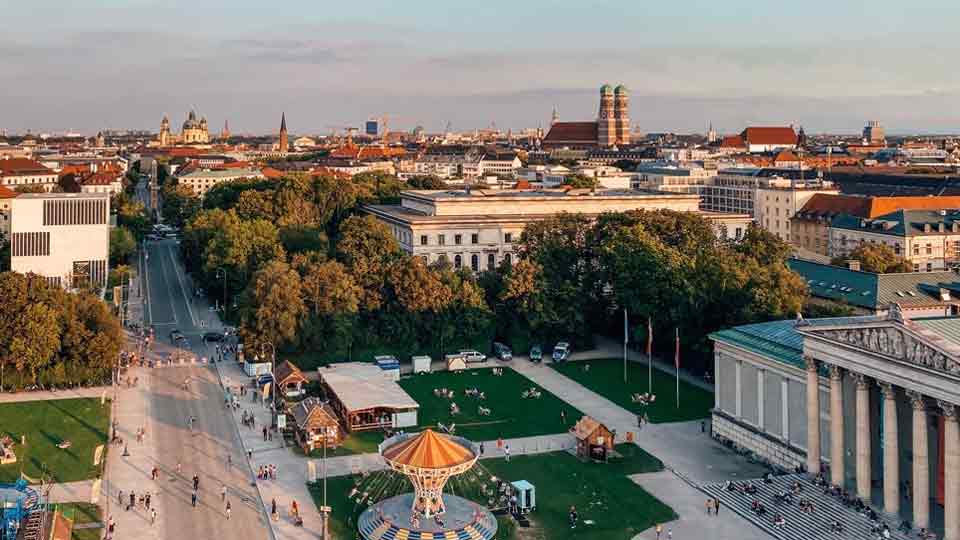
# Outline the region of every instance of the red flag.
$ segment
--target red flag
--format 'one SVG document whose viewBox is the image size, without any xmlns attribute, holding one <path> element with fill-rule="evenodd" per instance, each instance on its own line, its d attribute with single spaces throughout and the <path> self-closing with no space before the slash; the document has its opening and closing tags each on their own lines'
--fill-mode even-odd
<svg viewBox="0 0 960 540">
<path fill-rule="evenodd" d="M 678 329 L 676 329 L 675 352 L 675 367 L 678 371 L 680 367 L 680 346 L 679 333 Z"/>
</svg>

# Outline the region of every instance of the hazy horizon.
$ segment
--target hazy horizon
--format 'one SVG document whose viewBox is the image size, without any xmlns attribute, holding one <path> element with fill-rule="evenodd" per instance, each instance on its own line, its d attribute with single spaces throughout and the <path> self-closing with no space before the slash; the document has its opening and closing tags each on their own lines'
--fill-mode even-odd
<svg viewBox="0 0 960 540">
<path fill-rule="evenodd" d="M 501 0 L 465 5 L 426 0 L 412 4 L 374 0 L 354 5 L 319 5 L 298 0 L 277 7 L 246 1 L 100 1 L 80 3 L 15 4 L 5 7 L 6 33 L 0 37 L 0 67 L 7 76 L 0 127 L 11 132 L 95 132 L 101 129 L 156 129 L 165 113 L 176 132 L 190 108 L 207 117 L 211 132 L 219 132 L 227 119 L 233 133 L 275 133 L 283 111 L 292 134 L 329 134 L 332 125 L 360 127 L 367 118 L 391 115 L 390 128 L 407 130 L 419 124 L 430 132 L 441 131 L 449 121 L 453 129 L 547 127 L 554 105 L 564 120 L 591 120 L 596 116 L 598 86 L 623 83 L 632 88 L 631 119 L 644 132 L 703 133 L 711 122 L 720 133 L 738 132 L 746 125 L 797 124 L 811 133 L 857 134 L 868 119 L 879 119 L 891 134 L 960 132 L 960 75 L 951 63 L 960 53 L 952 23 L 960 19 L 960 3 L 942 0 L 907 6 L 893 1 L 808 2 L 803 5 L 765 5 L 733 0 L 723 3 L 699 0 L 676 4 L 597 1 L 572 4 L 543 0 L 512 4 Z"/>
</svg>

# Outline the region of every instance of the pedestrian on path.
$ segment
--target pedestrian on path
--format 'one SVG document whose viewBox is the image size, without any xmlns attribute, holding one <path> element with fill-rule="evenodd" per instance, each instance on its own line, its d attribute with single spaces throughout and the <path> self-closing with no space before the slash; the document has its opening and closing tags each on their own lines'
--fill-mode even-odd
<svg viewBox="0 0 960 540">
<path fill-rule="evenodd" d="M 145 507 L 146 509 L 150 509 L 151 501 L 151 494 L 148 492 L 145 496 Z"/>
<path fill-rule="evenodd" d="M 229 520 L 231 516 L 231 505 L 230 501 L 227 501 L 225 511 L 226 509 L 226 514 L 227 520 Z"/>
<path fill-rule="evenodd" d="M 112 538 L 113 534 L 115 530 L 115 521 L 112 515 L 111 515 L 108 520 L 107 529 L 107 539 Z"/>
<path fill-rule="evenodd" d="M 561 409 L 560 414 L 561 423 L 565 425 L 566 425 L 566 415 L 565 410 Z"/>
<path fill-rule="evenodd" d="M 199 489 L 199 484 L 200 480 L 198 475 L 195 474 L 192 479 L 193 486 L 193 490 L 196 491 Z"/>
<path fill-rule="evenodd" d="M 658 523 L 657 522 L 655 529 L 656 536 L 656 540 L 660 540 L 662 529 L 662 525 Z"/>
<path fill-rule="evenodd" d="M 719 499 L 720 498 L 715 498 L 714 501 L 714 514 L 715 516 L 719 514 L 721 503 Z"/>
<path fill-rule="evenodd" d="M 227 488 L 225 484 L 223 484 L 221 490 L 221 495 L 222 501 L 225 501 L 226 499 Z"/>
<path fill-rule="evenodd" d="M 667 538 L 668 540 L 672 540 L 673 538 L 672 532 L 672 528 L 668 528 L 667 534 Z"/>
<path fill-rule="evenodd" d="M 180 461 L 178 461 L 176 467 L 177 473 L 180 474 L 181 474 L 182 470 L 182 465 Z"/>
<path fill-rule="evenodd" d="M 157 515 L 157 512 L 155 508 L 153 509 L 151 509 L 150 518 L 151 516 L 151 525 L 153 525 L 155 523 Z"/>
<path fill-rule="evenodd" d="M 123 490 L 119 490 L 118 495 L 118 505 L 121 506 L 123 505 Z"/>
<path fill-rule="evenodd" d="M 484 454 L 484 443 L 481 441 L 479 445 L 479 453 L 482 458 Z"/>
<path fill-rule="evenodd" d="M 279 519 L 277 507 L 277 502 L 275 498 L 273 498 L 271 502 L 271 514 L 272 520 L 276 522 Z"/>
<path fill-rule="evenodd" d="M 136 507 L 136 500 L 135 493 L 131 491 L 129 495 L 129 507 L 127 508 L 135 509 Z"/>
<path fill-rule="evenodd" d="M 711 511 L 714 505 L 713 500 L 712 498 L 708 498 L 705 503 L 706 510 L 706 514 L 709 515 L 711 514 Z"/>
<path fill-rule="evenodd" d="M 194 490 L 191 495 L 191 502 L 193 507 L 196 507 L 197 503 L 197 494 Z"/>
<path fill-rule="evenodd" d="M 505 461 L 508 462 L 510 461 L 510 447 L 508 443 L 504 446 Z"/>
<path fill-rule="evenodd" d="M 267 441 L 267 428 L 265 427 L 262 428 L 263 440 L 266 441 Z"/>
</svg>

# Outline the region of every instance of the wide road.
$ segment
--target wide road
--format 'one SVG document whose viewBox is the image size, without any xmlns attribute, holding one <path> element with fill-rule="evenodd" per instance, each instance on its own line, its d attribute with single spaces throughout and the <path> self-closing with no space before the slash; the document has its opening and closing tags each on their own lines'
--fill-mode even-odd
<svg viewBox="0 0 960 540">
<path fill-rule="evenodd" d="M 231 413 L 224 408 L 224 396 L 216 372 L 211 366 L 199 365 L 138 370 L 148 380 L 135 395 L 140 395 L 142 412 L 135 410 L 137 406 L 133 391 L 125 391 L 135 399 L 121 398 L 119 418 L 122 424 L 136 425 L 138 414 L 146 425 L 153 457 L 149 461 L 160 469 L 162 478 L 156 483 L 161 509 L 156 525 L 145 530 L 146 536 L 175 540 L 198 538 L 215 539 L 269 539 L 271 533 L 256 490 L 251 485 L 251 475 Z M 202 334 L 219 325 L 216 315 L 208 310 L 205 300 L 194 296 L 194 290 L 179 260 L 176 240 L 148 241 L 140 259 L 141 276 L 145 279 L 145 325 L 155 327 L 157 344 L 155 354 L 163 358 L 177 348 L 188 349 L 198 356 L 212 357 L 212 348 L 202 344 Z M 143 485 L 149 485 L 150 464 L 144 463 L 117 471 L 116 484 L 120 489 L 136 489 L 138 476 L 147 475 Z M 187 337 L 188 343 L 178 347 L 170 343 L 169 334 L 175 327 Z M 191 503 L 192 478 L 195 474 L 200 478 L 199 500 L 195 508 Z M 225 485 L 232 515 L 227 519 L 221 491 Z M 130 464 L 143 458 L 136 455 L 126 461 Z M 196 418 L 190 429 L 189 418 Z M 122 532 L 134 532 L 126 526 Z"/>
</svg>

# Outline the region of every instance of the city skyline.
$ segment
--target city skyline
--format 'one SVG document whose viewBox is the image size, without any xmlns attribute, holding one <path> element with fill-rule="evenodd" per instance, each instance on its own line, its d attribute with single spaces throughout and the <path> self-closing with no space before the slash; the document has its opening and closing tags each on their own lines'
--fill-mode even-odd
<svg viewBox="0 0 960 540">
<path fill-rule="evenodd" d="M 5 8 L 11 31 L 0 39 L 1 67 L 17 83 L 6 88 L 8 106 L 0 118 L 0 127 L 12 132 L 73 130 L 88 133 L 107 128 L 155 129 L 165 112 L 176 126 L 191 107 L 208 118 L 215 131 L 228 119 L 234 132 L 276 133 L 281 111 L 287 112 L 291 134 L 328 134 L 331 125 L 359 127 L 369 117 L 389 114 L 393 129 L 409 129 L 421 123 L 428 131 L 440 131 L 450 122 L 452 129 L 546 127 L 555 104 L 563 121 L 595 118 L 599 82 L 625 83 L 632 91 L 633 122 L 643 131 L 703 132 L 711 121 L 720 132 L 736 132 L 746 125 L 795 123 L 812 132 L 858 133 L 867 119 L 879 118 L 891 133 L 956 132 L 960 116 L 953 104 L 960 95 L 960 77 L 949 65 L 960 48 L 950 43 L 950 22 L 960 17 L 960 6 L 942 0 L 911 7 L 887 2 L 770 6 L 734 1 L 721 5 L 700 1 L 677 5 L 625 5 L 594 1 L 571 6 L 539 1 L 516 5 L 495 1 L 476 6 L 452 6 L 430 1 L 402 7 L 387 2 L 325 6 L 293 1 L 283 13 L 255 3 L 107 1 L 81 7 L 58 1 L 42 6 L 13 5 Z"/>
</svg>

